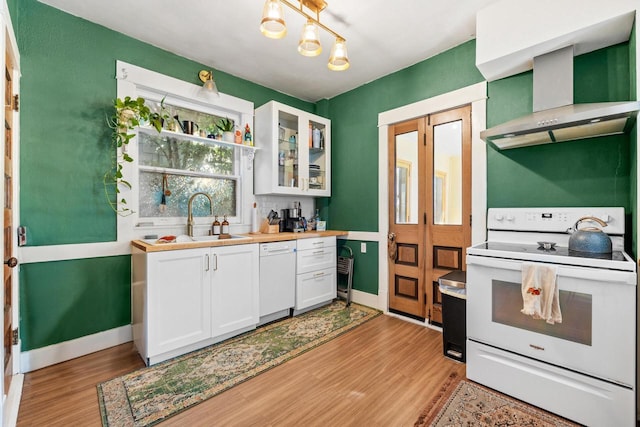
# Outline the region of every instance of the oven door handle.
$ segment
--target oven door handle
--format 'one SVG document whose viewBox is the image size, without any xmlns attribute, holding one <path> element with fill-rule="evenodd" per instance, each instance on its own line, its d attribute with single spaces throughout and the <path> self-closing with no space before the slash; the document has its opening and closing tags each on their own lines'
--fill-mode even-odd
<svg viewBox="0 0 640 427">
<path fill-rule="evenodd" d="M 606 269 L 605 268 L 583 267 L 558 265 L 557 276 L 561 282 L 562 277 L 576 278 L 589 281 L 602 282 L 609 284 L 636 285 L 636 273 L 632 272 Z M 504 270 L 521 271 L 523 262 L 518 260 L 511 260 L 481 256 L 468 255 L 466 260 L 468 265 L 475 265 Z M 468 279 L 468 284 L 472 281 Z"/>
</svg>

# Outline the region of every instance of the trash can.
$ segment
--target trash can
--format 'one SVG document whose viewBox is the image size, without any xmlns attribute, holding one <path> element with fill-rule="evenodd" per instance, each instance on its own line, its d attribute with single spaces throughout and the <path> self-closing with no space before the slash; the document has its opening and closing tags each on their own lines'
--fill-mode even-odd
<svg viewBox="0 0 640 427">
<path fill-rule="evenodd" d="M 439 289 L 442 295 L 443 341 L 443 354 L 447 357 L 465 363 L 466 360 L 466 272 L 461 270 L 456 270 L 439 277 Z"/>
</svg>

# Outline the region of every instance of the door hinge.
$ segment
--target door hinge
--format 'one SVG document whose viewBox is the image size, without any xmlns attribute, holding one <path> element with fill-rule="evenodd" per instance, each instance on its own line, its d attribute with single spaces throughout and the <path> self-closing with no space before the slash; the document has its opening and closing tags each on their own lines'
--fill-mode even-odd
<svg viewBox="0 0 640 427">
<path fill-rule="evenodd" d="M 18 343 L 19 336 L 18 332 L 18 328 L 17 328 L 12 331 L 12 345 L 17 345 Z"/>
<path fill-rule="evenodd" d="M 470 227 L 472 224 L 472 215 L 470 215 Z"/>
<path fill-rule="evenodd" d="M 427 133 L 423 134 L 423 145 L 426 146 L 427 144 L 426 134 Z"/>
<path fill-rule="evenodd" d="M 14 97 L 13 110 L 17 112 L 19 112 L 19 94 L 15 94 Z"/>
<path fill-rule="evenodd" d="M 423 218 L 423 224 L 426 225 L 427 223 L 427 215 L 425 211 Z"/>
</svg>

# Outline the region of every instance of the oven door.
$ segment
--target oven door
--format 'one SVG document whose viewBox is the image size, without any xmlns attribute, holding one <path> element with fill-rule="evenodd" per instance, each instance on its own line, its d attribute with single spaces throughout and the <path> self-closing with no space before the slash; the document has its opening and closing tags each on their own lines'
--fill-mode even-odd
<svg viewBox="0 0 640 427">
<path fill-rule="evenodd" d="M 635 316 L 636 294 L 636 273 L 588 267 L 558 266 L 557 282 L 563 322 L 552 325 L 520 313 L 523 306 L 521 289 L 522 261 L 470 255 L 467 259 L 467 335 L 469 339 L 545 362 L 586 374 L 631 388 L 635 382 L 635 350 L 636 324 Z"/>
</svg>

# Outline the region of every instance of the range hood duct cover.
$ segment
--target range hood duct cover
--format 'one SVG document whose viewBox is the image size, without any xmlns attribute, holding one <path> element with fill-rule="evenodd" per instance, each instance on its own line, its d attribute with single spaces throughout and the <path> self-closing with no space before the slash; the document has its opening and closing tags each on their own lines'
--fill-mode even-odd
<svg viewBox="0 0 640 427">
<path fill-rule="evenodd" d="M 500 149 L 508 149 L 557 142 L 561 142 L 594 137 L 627 133 L 633 125 L 640 107 L 640 102 L 633 101 L 580 104 L 573 104 L 573 46 L 565 48 L 534 58 L 533 83 L 533 114 L 516 119 L 481 132 L 480 136 L 485 141 L 493 144 Z"/>
</svg>

